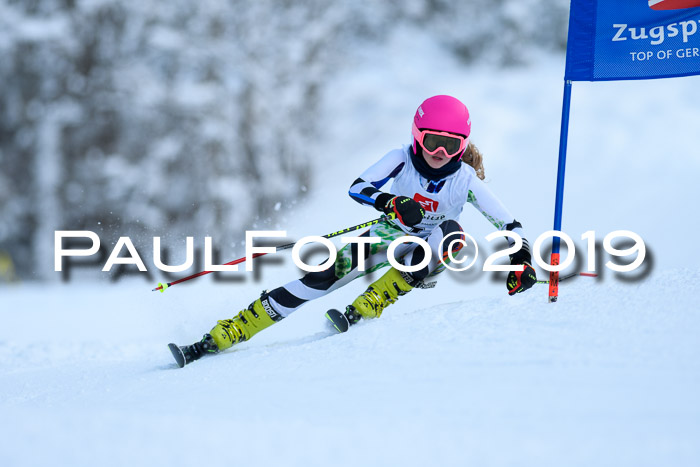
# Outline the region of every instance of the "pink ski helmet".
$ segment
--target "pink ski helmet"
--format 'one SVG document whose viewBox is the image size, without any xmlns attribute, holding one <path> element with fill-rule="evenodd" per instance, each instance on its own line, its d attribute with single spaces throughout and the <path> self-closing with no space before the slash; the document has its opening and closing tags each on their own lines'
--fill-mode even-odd
<svg viewBox="0 0 700 467">
<path fill-rule="evenodd" d="M 418 144 L 415 135 L 415 130 L 432 130 L 452 133 L 464 136 L 468 145 L 471 128 L 471 121 L 468 109 L 461 101 L 453 97 L 446 95 L 438 95 L 427 99 L 419 106 L 415 114 L 413 124 L 413 131 L 414 135 L 413 144 L 414 153 L 417 153 L 417 148 Z"/>
</svg>

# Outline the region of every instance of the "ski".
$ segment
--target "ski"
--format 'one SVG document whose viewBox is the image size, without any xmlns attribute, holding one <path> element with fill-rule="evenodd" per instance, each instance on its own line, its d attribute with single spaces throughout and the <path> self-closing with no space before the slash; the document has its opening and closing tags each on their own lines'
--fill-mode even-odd
<svg viewBox="0 0 700 467">
<path fill-rule="evenodd" d="M 186 362 L 185 356 L 181 348 L 174 343 L 170 343 L 168 346 L 179 368 L 183 368 L 185 366 Z"/>
<path fill-rule="evenodd" d="M 336 309 L 331 309 L 326 312 L 325 316 L 332 324 L 335 329 L 340 333 L 346 332 L 349 328 L 350 324 L 346 316 L 342 313 Z"/>
</svg>

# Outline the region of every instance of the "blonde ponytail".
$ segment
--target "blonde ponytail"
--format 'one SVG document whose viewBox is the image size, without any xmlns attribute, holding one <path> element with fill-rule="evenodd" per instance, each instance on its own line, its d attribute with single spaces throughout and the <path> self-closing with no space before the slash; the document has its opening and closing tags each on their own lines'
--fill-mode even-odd
<svg viewBox="0 0 700 467">
<path fill-rule="evenodd" d="M 483 156 L 476 146 L 470 141 L 462 157 L 462 161 L 467 164 L 471 166 L 475 170 L 478 177 L 483 181 L 485 177 L 485 172 L 483 164 Z"/>
</svg>

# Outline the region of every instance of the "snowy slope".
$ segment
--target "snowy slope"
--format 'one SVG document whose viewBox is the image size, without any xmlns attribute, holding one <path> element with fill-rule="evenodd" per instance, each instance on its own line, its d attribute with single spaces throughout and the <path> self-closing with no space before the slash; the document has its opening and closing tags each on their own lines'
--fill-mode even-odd
<svg viewBox="0 0 700 467">
<path fill-rule="evenodd" d="M 698 459 L 700 425 L 698 341 L 700 318 L 691 292 L 681 293 L 676 283 L 700 280 L 698 270 L 659 274 L 654 284 L 629 287 L 600 284 L 580 279 L 566 286 L 570 297 L 553 307 L 543 302 L 541 294 L 452 302 L 413 311 L 398 305 L 377 321 L 362 323 L 345 335 L 330 335 L 319 309 L 304 312 L 313 318 L 300 334 L 298 315 L 278 325 L 275 342 L 258 341 L 176 371 L 164 343 L 175 333 L 180 321 L 205 326 L 211 319 L 194 315 L 186 302 L 166 312 L 147 297 L 118 288 L 98 293 L 86 289 L 53 294 L 53 300 L 78 301 L 74 310 L 63 309 L 59 317 L 40 309 L 27 309 L 13 316 L 16 335 L 2 334 L 0 387 L 3 428 L 2 465 L 90 465 L 99 460 L 100 465 L 193 465 L 209 455 L 245 465 L 421 465 L 693 465 Z M 32 290 L 18 289 L 10 293 L 9 304 L 18 311 Z M 48 339 L 26 339 L 37 334 L 38 325 L 51 328 Z M 73 332 L 77 323 L 94 322 L 89 332 Z M 89 308 L 87 301 L 113 302 L 110 306 Z"/>
<path fill-rule="evenodd" d="M 503 282 L 485 274 L 446 275 L 435 290 L 413 292 L 375 321 L 362 323 L 345 335 L 330 335 L 322 315 L 327 307 L 343 307 L 367 285 L 362 280 L 308 306 L 241 347 L 177 371 L 164 344 L 192 342 L 216 322 L 246 306 L 261 289 L 273 287 L 299 275 L 289 261 L 265 266 L 261 277 L 223 286 L 203 279 L 155 295 L 144 280 L 124 281 L 112 288 L 98 281 L 43 287 L 29 284 L 2 288 L 0 310 L 0 465 L 339 465 L 660 465 L 689 466 L 700 462 L 700 318 L 692 285 L 700 280 L 695 255 L 687 253 L 692 236 L 679 234 L 678 228 L 698 229 L 700 218 L 692 201 L 698 198 L 697 79 L 575 85 L 564 228 L 576 240 L 585 231 L 635 230 L 644 238 L 655 259 L 646 280 L 627 283 L 607 272 L 601 280 L 579 278 L 561 285 L 561 302 L 548 306 L 544 285 L 517 297 L 507 297 Z M 387 150 L 407 140 L 412 113 L 420 100 L 438 92 L 456 94 L 468 103 L 474 119 L 474 140 L 487 155 L 486 168 L 491 187 L 523 222 L 532 239 L 551 227 L 564 58 L 544 58 L 535 67 L 504 72 L 484 68 L 464 69 L 426 43 L 398 35 L 391 51 L 367 51 L 360 68 L 333 83 L 328 113 L 327 153 L 319 161 L 309 200 L 291 209 L 284 204 L 278 224 L 293 238 L 330 232 L 377 215 L 345 198 L 345 190 L 360 171 Z M 489 225 L 474 210 L 464 213 L 461 222 L 476 238 L 490 232 Z M 425 58 L 429 75 L 411 72 L 409 52 Z"/>
</svg>

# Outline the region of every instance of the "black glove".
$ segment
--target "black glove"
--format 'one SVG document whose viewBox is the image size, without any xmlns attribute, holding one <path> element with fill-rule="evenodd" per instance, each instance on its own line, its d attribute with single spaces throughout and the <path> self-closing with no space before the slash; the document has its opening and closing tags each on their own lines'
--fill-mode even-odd
<svg viewBox="0 0 700 467">
<path fill-rule="evenodd" d="M 511 296 L 524 291 L 530 288 L 536 283 L 537 279 L 535 270 L 531 266 L 531 256 L 529 251 L 523 248 L 511 256 L 511 265 L 523 265 L 524 269 L 521 271 L 509 271 L 507 278 L 507 286 L 508 292 Z"/>
<path fill-rule="evenodd" d="M 375 208 L 382 211 L 387 214 L 395 213 L 398 220 L 406 226 L 412 227 L 418 224 L 422 221 L 425 211 L 419 203 L 412 199 L 405 196 L 397 196 L 387 193 L 382 193 L 377 198 L 375 202 Z"/>
</svg>

